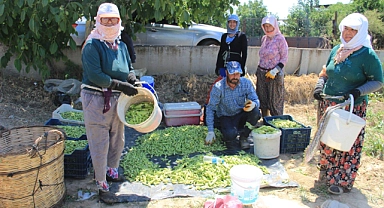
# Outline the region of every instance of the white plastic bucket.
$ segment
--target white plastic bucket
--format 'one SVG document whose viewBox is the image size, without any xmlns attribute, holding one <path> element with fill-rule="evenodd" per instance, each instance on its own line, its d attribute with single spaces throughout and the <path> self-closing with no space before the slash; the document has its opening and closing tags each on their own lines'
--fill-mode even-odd
<svg viewBox="0 0 384 208">
<path fill-rule="evenodd" d="M 270 159 L 275 158 L 279 156 L 280 148 L 280 141 L 281 131 L 280 129 L 277 133 L 271 134 L 258 134 L 252 131 L 251 134 L 253 138 L 254 146 L 254 153 L 258 158 L 263 159 Z"/>
<path fill-rule="evenodd" d="M 146 88 L 142 87 L 137 87 L 138 94 L 134 96 L 128 96 L 122 93 L 121 94 L 118 100 L 117 109 L 117 113 L 120 120 L 127 126 L 133 128 L 137 131 L 142 133 L 146 133 L 150 132 L 154 130 L 158 127 L 161 122 L 162 118 L 162 112 L 159 106 L 156 98 L 153 93 Z M 138 103 L 142 103 L 143 102 L 153 102 L 153 110 L 151 114 L 147 120 L 139 124 L 128 124 L 126 120 L 125 121 L 125 116 L 126 112 L 130 106 L 130 105 Z"/>
<path fill-rule="evenodd" d="M 343 151 L 349 151 L 351 148 L 361 130 L 366 124 L 365 120 L 351 112 L 346 111 L 342 109 L 335 109 L 329 116 L 328 124 L 326 126 L 323 134 L 320 140 L 327 145 L 335 149 Z"/>
<path fill-rule="evenodd" d="M 366 121 L 360 117 L 352 113 L 354 106 L 354 100 L 352 95 L 350 95 L 351 104 L 350 105 L 350 112 L 341 109 L 337 109 L 332 112 L 327 119 L 325 129 L 323 134 L 321 137 L 320 141 L 333 148 L 338 150 L 345 151 L 349 151 L 354 143 L 362 128 L 366 125 Z"/>
<path fill-rule="evenodd" d="M 250 204 L 255 203 L 258 198 L 259 191 L 263 175 L 262 171 L 256 166 L 243 164 L 244 165 L 238 165 L 234 166 L 230 169 L 231 185 L 231 195 L 235 196 L 244 204 Z"/>
<path fill-rule="evenodd" d="M 142 86 L 145 88 L 149 89 L 153 94 L 154 92 L 154 78 L 151 76 L 142 76 L 140 79 L 141 82 L 143 82 Z"/>
</svg>

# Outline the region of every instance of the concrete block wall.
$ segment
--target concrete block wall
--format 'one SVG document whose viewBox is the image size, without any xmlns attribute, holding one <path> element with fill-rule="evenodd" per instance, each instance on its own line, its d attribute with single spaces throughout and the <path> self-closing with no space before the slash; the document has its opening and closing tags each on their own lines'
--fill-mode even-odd
<svg viewBox="0 0 384 208">
<path fill-rule="evenodd" d="M 198 75 L 213 74 L 214 72 L 219 47 L 215 46 L 184 47 L 174 46 L 166 47 L 156 46 L 135 46 L 135 50 L 137 54 L 137 59 L 134 68 L 136 69 L 147 68 L 147 75 L 173 74 L 186 75 L 193 73 Z M 298 75 L 314 73 L 319 73 L 322 67 L 326 62 L 331 49 L 290 48 L 288 62 L 284 68 L 286 74 L 298 74 Z M 248 49 L 248 56 L 246 65 L 248 74 L 255 74 L 259 59 L 258 55 L 260 47 L 250 46 Z M 14 57 L 5 69 L 0 69 L 2 72 L 9 73 L 15 72 L 25 76 L 41 79 L 40 75 L 36 71 L 32 70 L 28 73 L 25 72 L 24 67 L 21 73 L 16 70 L 13 64 Z M 81 48 L 74 50 L 69 49 L 63 52 L 76 64 L 81 65 Z M 55 62 L 52 66 L 59 70 L 65 70 L 65 65 L 61 62 Z M 376 51 L 381 61 L 384 62 L 384 50 Z M 0 56 L 4 56 L 5 48 L 0 44 Z"/>
</svg>

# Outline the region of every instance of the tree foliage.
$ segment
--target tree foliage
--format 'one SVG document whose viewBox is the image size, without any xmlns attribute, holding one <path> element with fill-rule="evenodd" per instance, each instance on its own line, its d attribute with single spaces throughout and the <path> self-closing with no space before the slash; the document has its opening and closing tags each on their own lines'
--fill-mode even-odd
<svg viewBox="0 0 384 208">
<path fill-rule="evenodd" d="M 371 35 L 374 48 L 384 48 L 384 37 L 383 33 L 384 29 L 384 0 L 375 1 L 369 0 L 355 0 L 349 4 L 336 3 L 329 6 L 330 7 L 319 6 L 317 0 L 298 0 L 298 6 L 292 7 L 284 28 L 284 31 L 287 36 L 306 37 L 315 36 L 327 38 L 331 41 L 333 45 L 340 43 L 340 34 L 338 26 L 343 18 L 354 12 L 359 12 L 363 14 L 368 18 L 369 24 L 369 31 Z"/>
<path fill-rule="evenodd" d="M 247 4 L 239 5 L 237 12 L 239 16 L 241 21 L 241 25 L 240 25 L 243 32 L 247 33 L 248 36 L 253 37 L 257 36 L 261 36 L 264 34 L 262 29 L 261 26 L 262 18 L 266 16 L 267 14 L 267 10 L 265 6 L 263 5 L 263 1 L 261 0 L 260 1 L 256 0 L 253 1 L 249 0 Z"/>
<path fill-rule="evenodd" d="M 106 1 L 98 0 L 76 0 L 72 1 L 62 0 L 0 0 L 0 20 L 1 24 L 0 37 L 0 42 L 8 48 L 1 60 L 1 67 L 5 68 L 13 56 L 15 57 L 14 65 L 19 72 L 22 68 L 22 64 L 25 64 L 27 73 L 32 68 L 37 69 L 44 78 L 48 77 L 50 73 L 49 63 L 54 60 L 66 59 L 63 50 L 69 48 L 76 49 L 75 43 L 69 35 L 75 31 L 72 25 L 79 17 L 84 16 L 89 20 L 93 20 L 97 12 L 98 6 Z M 158 21 L 165 19 L 175 22 L 181 26 L 185 26 L 192 21 L 198 22 L 225 21 L 226 17 L 226 11 L 233 12 L 232 5 L 239 5 L 239 0 L 217 0 L 213 1 L 209 0 L 116 0 L 112 2 L 119 7 L 124 26 L 131 29 L 131 34 L 142 29 L 143 25 L 154 19 Z"/>
<path fill-rule="evenodd" d="M 287 18 L 286 24 L 284 28 L 285 34 L 288 36 L 303 37 L 307 37 L 312 36 L 313 33 L 312 26 L 310 19 L 311 14 L 314 12 L 319 5 L 319 0 L 298 0 L 298 4 L 294 6 L 290 9 L 290 13 Z"/>
<path fill-rule="evenodd" d="M 80 16 L 82 8 L 81 4 L 77 2 L 40 0 L 14 0 L 12 1 L 0 0 L 0 19 L 1 25 L 0 42 L 9 48 L 1 59 L 1 67 L 5 67 L 8 63 L 13 55 L 15 55 L 14 66 L 20 71 L 22 67 L 22 63 L 26 65 L 26 71 L 29 72 L 30 68 L 41 69 L 41 73 L 44 77 L 49 74 L 46 63 L 53 59 L 59 59 L 63 57 L 62 48 L 67 47 L 67 42 L 74 48 L 75 44 L 69 35 L 75 31 L 72 25 Z"/>
</svg>

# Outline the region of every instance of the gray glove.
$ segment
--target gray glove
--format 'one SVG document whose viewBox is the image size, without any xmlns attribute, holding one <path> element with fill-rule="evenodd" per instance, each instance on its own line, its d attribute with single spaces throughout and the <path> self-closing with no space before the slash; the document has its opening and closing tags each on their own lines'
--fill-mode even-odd
<svg viewBox="0 0 384 208">
<path fill-rule="evenodd" d="M 128 75 L 127 79 L 128 83 L 129 83 L 135 86 L 136 87 L 142 87 L 142 84 L 137 82 L 140 82 L 139 78 L 138 80 L 136 76 L 133 72 L 130 72 Z"/>
<path fill-rule="evenodd" d="M 216 138 L 214 132 L 213 131 L 209 131 L 207 135 L 205 140 L 205 144 L 212 144 Z"/>
<path fill-rule="evenodd" d="M 115 79 L 112 79 L 112 82 L 110 88 L 113 89 L 118 90 L 129 96 L 133 96 L 137 94 L 138 94 L 138 90 L 131 84 L 127 82 L 123 82 Z"/>
</svg>

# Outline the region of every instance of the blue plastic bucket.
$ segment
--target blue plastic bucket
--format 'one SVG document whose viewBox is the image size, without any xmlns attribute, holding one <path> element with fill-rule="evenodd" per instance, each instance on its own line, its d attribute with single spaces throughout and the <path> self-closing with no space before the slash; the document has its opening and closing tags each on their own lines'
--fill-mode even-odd
<svg viewBox="0 0 384 208">
<path fill-rule="evenodd" d="M 155 93 L 154 90 L 154 78 L 151 76 L 142 76 L 140 79 L 141 82 L 145 82 L 143 83 L 142 84 L 143 87 L 148 89 L 149 90 L 153 93 Z"/>
</svg>

